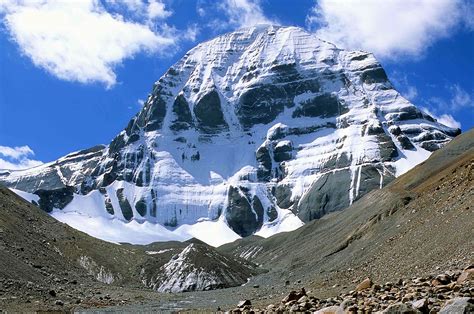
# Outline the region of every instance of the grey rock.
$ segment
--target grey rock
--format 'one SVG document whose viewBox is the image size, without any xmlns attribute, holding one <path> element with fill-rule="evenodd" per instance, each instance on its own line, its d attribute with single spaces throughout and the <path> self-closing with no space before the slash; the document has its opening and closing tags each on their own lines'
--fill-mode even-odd
<svg viewBox="0 0 474 314">
<path fill-rule="evenodd" d="M 47 190 L 39 190 L 34 193 L 40 197 L 38 203 L 40 208 L 46 212 L 51 212 L 55 208 L 62 209 L 71 202 L 73 198 L 74 188 L 70 186 L 65 186 L 67 187 L 57 189 Z"/>
<path fill-rule="evenodd" d="M 243 191 L 239 187 L 235 187 L 231 186 L 228 191 L 228 206 L 226 212 L 226 219 L 228 224 L 233 231 L 240 235 L 244 237 L 250 235 L 258 229 L 261 225 L 261 220 L 256 216 L 251 204 L 251 203 Z M 263 211 L 261 214 L 263 215 Z"/>
<path fill-rule="evenodd" d="M 116 192 L 120 207 L 123 215 L 126 220 L 131 220 L 133 217 L 133 212 L 130 204 L 128 200 L 124 194 L 123 190 L 125 189 L 121 188 L 116 191 Z"/>
<path fill-rule="evenodd" d="M 299 218 L 306 222 L 319 218 L 328 213 L 346 208 L 349 204 L 348 192 L 350 188 L 350 171 L 346 169 L 341 170 L 325 174 L 318 179 L 311 187 L 308 193 L 300 200 L 297 212 Z"/>
<path fill-rule="evenodd" d="M 245 300 L 240 301 L 237 305 L 238 308 L 243 308 L 245 306 L 251 306 L 252 304 L 250 300 L 247 299 Z"/>
<path fill-rule="evenodd" d="M 404 303 L 396 303 L 387 307 L 382 313 L 391 314 L 415 314 L 422 313 L 411 305 L 412 304 Z"/>
<path fill-rule="evenodd" d="M 449 314 L 453 313 L 460 314 L 474 313 L 474 299 L 473 299 L 469 297 L 464 297 L 460 298 L 456 298 L 452 300 L 447 301 L 441 309 L 439 313 L 442 314 Z"/>
<path fill-rule="evenodd" d="M 198 128 L 202 131 L 206 133 L 215 133 L 223 130 L 227 130 L 228 126 L 224 118 L 221 106 L 221 101 L 219 95 L 217 91 L 213 90 L 207 94 L 202 97 L 195 105 L 193 110 L 197 120 Z"/>
</svg>

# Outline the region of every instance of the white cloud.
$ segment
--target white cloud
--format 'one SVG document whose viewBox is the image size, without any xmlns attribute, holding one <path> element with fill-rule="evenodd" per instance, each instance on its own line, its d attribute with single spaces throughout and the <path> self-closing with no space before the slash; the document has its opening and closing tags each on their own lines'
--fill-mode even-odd
<svg viewBox="0 0 474 314">
<path fill-rule="evenodd" d="M 439 115 L 435 113 L 430 109 L 425 107 L 421 107 L 421 110 L 425 112 L 435 119 L 440 123 L 449 127 L 456 128 L 461 128 L 461 123 L 454 118 L 451 114 L 443 114 Z"/>
<path fill-rule="evenodd" d="M 465 90 L 460 86 L 457 83 L 449 87 L 452 93 L 452 98 L 450 102 L 451 107 L 453 110 L 457 110 L 464 107 L 473 107 L 474 109 L 474 100 L 472 96 Z"/>
<path fill-rule="evenodd" d="M 307 24 L 309 28 L 316 29 L 319 36 L 344 48 L 353 49 L 363 49 L 374 53 L 378 56 L 386 58 L 395 58 L 400 55 L 421 56 L 425 50 L 438 39 L 449 36 L 452 30 L 467 20 L 466 15 L 471 13 L 464 9 L 465 5 L 462 0 L 408 0 L 404 1 L 396 0 L 319 0 L 307 18 Z"/>
<path fill-rule="evenodd" d="M 407 75 L 398 71 L 394 71 L 390 76 L 390 80 L 401 94 L 402 94 L 402 96 L 411 101 L 413 101 L 417 98 L 418 94 L 418 89 L 414 86 L 409 83 Z"/>
<path fill-rule="evenodd" d="M 172 12 L 167 10 L 164 3 L 160 1 L 156 0 L 150 0 L 147 10 L 148 17 L 151 19 L 164 19 L 170 16 L 171 16 Z"/>
<path fill-rule="evenodd" d="M 19 46 L 23 54 L 30 58 L 35 65 L 44 69 L 58 78 L 82 83 L 101 82 L 110 87 L 114 85 L 117 79 L 114 70 L 124 59 L 132 57 L 140 52 L 155 53 L 164 53 L 175 47 L 180 39 L 176 34 L 166 34 L 162 32 L 152 31 L 146 22 L 127 21 L 124 16 L 118 13 L 110 14 L 97 0 L 67 1 L 56 0 L 44 1 L 4 1 L 0 5 L 0 11 L 4 16 L 4 23 L 12 38 Z M 166 15 L 168 11 L 161 11 L 155 7 L 150 14 L 155 17 Z M 125 2 L 129 8 L 140 5 L 141 1 L 131 1 Z M 156 5 L 157 1 L 151 1 Z"/>
<path fill-rule="evenodd" d="M 412 86 L 408 86 L 406 91 L 403 94 L 404 97 L 411 101 L 413 101 L 418 95 L 418 91 L 416 87 Z"/>
<path fill-rule="evenodd" d="M 0 146 L 0 169 L 17 170 L 25 169 L 37 166 L 43 164 L 41 161 L 30 159 L 31 156 L 34 156 L 34 153 L 29 146 L 12 147 L 4 146 Z"/>
<path fill-rule="evenodd" d="M 172 11 L 166 8 L 166 6 L 162 0 L 105 0 L 107 4 L 115 8 L 125 8 L 132 13 L 139 17 L 147 17 L 150 21 L 156 19 L 165 19 L 172 15 Z"/>
<path fill-rule="evenodd" d="M 200 31 L 199 26 L 198 28 L 197 24 L 194 24 L 190 26 L 183 32 L 183 38 L 184 38 L 191 41 L 195 41 Z"/>
<path fill-rule="evenodd" d="M 204 17 L 206 14 L 206 12 L 204 8 L 202 7 L 197 7 L 197 12 L 200 17 Z"/>
<path fill-rule="evenodd" d="M 260 24 L 277 24 L 277 22 L 271 20 L 265 16 L 259 0 L 226 0 L 221 3 L 220 8 L 227 16 L 228 20 L 225 26 L 228 27 L 241 28 L 254 26 Z"/>
<path fill-rule="evenodd" d="M 470 93 L 457 84 L 453 84 L 446 87 L 446 88 L 451 95 L 451 98 L 448 100 L 438 97 L 431 97 L 428 101 L 430 107 L 434 108 L 439 111 L 447 110 L 454 111 L 458 111 L 465 108 L 474 108 L 474 98 L 471 93 Z"/>
<path fill-rule="evenodd" d="M 453 128 L 461 128 L 461 123 L 456 120 L 455 119 L 452 115 L 448 114 L 443 114 L 440 116 L 435 118 L 440 122 L 440 123 Z"/>
<path fill-rule="evenodd" d="M 445 113 L 446 112 L 454 113 L 458 112 L 462 112 L 462 110 L 468 108 L 468 111 L 474 108 L 474 98 L 471 93 L 470 93 L 457 84 L 447 85 L 446 88 L 451 95 L 451 96 L 448 100 L 438 97 L 431 97 L 427 102 L 427 107 L 422 107 L 422 111 L 423 110 L 432 116 L 436 119 L 441 123 L 445 125 L 457 128 L 461 128 L 461 123 L 454 118 L 453 115 Z"/>
<path fill-rule="evenodd" d="M 137 104 L 140 108 L 143 107 L 143 106 L 145 102 L 146 101 L 142 99 L 138 99 L 137 102 Z"/>
</svg>

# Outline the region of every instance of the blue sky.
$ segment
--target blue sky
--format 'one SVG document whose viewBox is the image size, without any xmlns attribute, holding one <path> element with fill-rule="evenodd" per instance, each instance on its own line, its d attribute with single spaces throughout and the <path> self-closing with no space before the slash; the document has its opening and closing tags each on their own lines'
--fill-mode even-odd
<svg viewBox="0 0 474 314">
<path fill-rule="evenodd" d="M 474 0 L 387 0 L 382 4 L 376 0 L 224 0 L 220 1 L 208 0 L 44 0 L 40 1 L 0 0 L 0 168 L 23 168 L 54 160 L 68 153 L 102 143 L 108 143 L 140 108 L 140 101 L 146 98 L 154 82 L 187 51 L 199 43 L 226 32 L 260 23 L 300 26 L 318 34 L 322 38 L 348 49 L 361 49 L 373 52 L 385 68 L 397 89 L 414 103 L 446 123 L 460 126 L 464 131 L 474 127 Z"/>
</svg>

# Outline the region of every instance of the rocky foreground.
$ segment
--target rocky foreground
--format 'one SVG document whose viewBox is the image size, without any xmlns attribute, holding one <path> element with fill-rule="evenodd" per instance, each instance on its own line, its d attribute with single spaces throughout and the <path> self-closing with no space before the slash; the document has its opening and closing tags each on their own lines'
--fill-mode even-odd
<svg viewBox="0 0 474 314">
<path fill-rule="evenodd" d="M 397 282 L 375 283 L 368 277 L 356 286 L 354 290 L 334 298 L 320 299 L 308 292 L 303 287 L 298 291 L 292 291 L 282 299 L 280 304 L 271 304 L 262 309 L 253 308 L 251 300 L 242 300 L 235 309 L 231 310 L 232 313 L 273 312 L 302 312 L 325 313 L 408 313 L 474 313 L 474 264 L 462 270 L 456 270 L 436 275 L 406 279 L 401 279 Z"/>
</svg>

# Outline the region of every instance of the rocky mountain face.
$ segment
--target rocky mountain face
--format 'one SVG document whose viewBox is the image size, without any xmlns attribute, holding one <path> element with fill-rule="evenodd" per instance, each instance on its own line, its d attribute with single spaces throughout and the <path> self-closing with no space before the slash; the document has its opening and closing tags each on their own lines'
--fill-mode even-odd
<svg viewBox="0 0 474 314">
<path fill-rule="evenodd" d="M 74 153 L 42 166 L 22 171 L 10 171 L 0 174 L 0 183 L 25 193 L 21 194 L 59 219 L 75 214 L 86 216 L 91 221 L 100 217 L 122 223 L 131 221 L 161 225 L 169 238 L 184 239 L 195 236 L 215 245 L 254 234 L 265 236 L 294 229 L 309 221 L 345 208 L 371 190 L 381 188 L 446 144 L 461 131 L 442 125 L 410 103 L 393 88 L 384 70 L 371 53 L 342 50 L 299 28 L 291 27 L 259 26 L 226 34 L 198 45 L 187 53 L 156 82 L 142 109 L 110 143 Z M 134 242 L 136 237 L 124 232 L 121 239 L 90 231 L 93 235 L 110 240 Z M 227 234 L 224 240 L 216 242 L 216 234 Z M 207 236 L 198 225 L 210 230 Z"/>
</svg>

